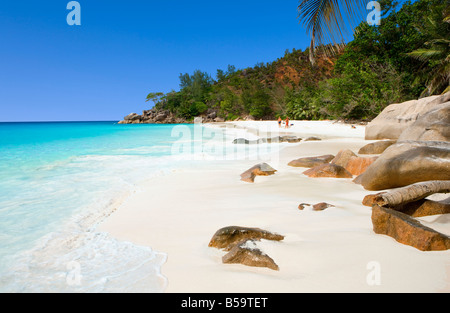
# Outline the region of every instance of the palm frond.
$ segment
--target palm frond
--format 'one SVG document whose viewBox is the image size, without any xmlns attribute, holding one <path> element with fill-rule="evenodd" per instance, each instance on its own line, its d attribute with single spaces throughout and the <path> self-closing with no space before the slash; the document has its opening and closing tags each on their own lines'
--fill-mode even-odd
<svg viewBox="0 0 450 313">
<path fill-rule="evenodd" d="M 428 49 L 424 48 L 421 48 L 406 54 L 418 60 L 425 62 L 430 60 L 436 57 L 441 57 L 442 55 L 445 51 L 442 49 L 432 48 Z"/>
<path fill-rule="evenodd" d="M 356 19 L 363 16 L 364 5 L 365 1 L 361 0 L 301 0 L 298 7 L 298 17 L 311 35 L 310 58 L 312 63 L 314 63 L 314 51 L 316 46 L 332 43 L 331 47 L 344 43 L 344 36 L 350 27 L 352 30 Z"/>
</svg>

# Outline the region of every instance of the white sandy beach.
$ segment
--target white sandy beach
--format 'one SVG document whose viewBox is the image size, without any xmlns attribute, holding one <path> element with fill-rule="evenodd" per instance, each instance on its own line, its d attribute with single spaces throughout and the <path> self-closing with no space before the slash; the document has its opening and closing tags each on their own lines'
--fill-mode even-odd
<svg viewBox="0 0 450 313">
<path fill-rule="evenodd" d="M 356 152 L 369 142 L 364 140 L 364 126 L 357 125 L 355 129 L 348 125 L 329 121 L 317 122 L 291 121 L 294 125 L 291 129 L 282 131 L 303 137 L 318 136 L 324 140 L 290 144 L 280 152 L 263 160 L 193 161 L 191 167 L 177 170 L 168 175 L 152 179 L 120 205 L 117 211 L 99 226 L 99 231 L 106 232 L 119 239 L 150 247 L 168 255 L 167 263 L 162 266 L 162 273 L 168 280 L 166 292 L 173 293 L 233 293 L 377 292 L 450 292 L 450 252 L 422 252 L 414 248 L 400 244 L 390 237 L 377 235 L 372 230 L 371 209 L 362 205 L 362 198 L 371 193 L 349 179 L 309 178 L 301 174 L 305 169 L 289 167 L 288 162 L 301 157 L 336 154 L 344 148 Z M 236 265 L 223 265 L 221 259 L 225 252 L 207 246 L 215 231 L 227 226 L 257 227 L 283 235 L 286 240 L 279 242 L 262 241 L 257 245 L 279 265 L 280 271 Z M 257 177 L 254 185 L 240 181 L 240 174 L 254 165 L 265 161 L 279 171 L 273 177 Z M 258 130 L 278 129 L 276 122 L 235 122 L 237 135 L 245 135 L 243 128 L 250 129 L 249 137 L 255 137 Z M 423 217 L 420 222 L 450 236 L 450 216 Z M 297 209 L 300 203 L 315 203 L 326 202 L 336 206 L 321 212 Z M 372 275 L 378 267 L 380 280 L 373 284 Z"/>
</svg>

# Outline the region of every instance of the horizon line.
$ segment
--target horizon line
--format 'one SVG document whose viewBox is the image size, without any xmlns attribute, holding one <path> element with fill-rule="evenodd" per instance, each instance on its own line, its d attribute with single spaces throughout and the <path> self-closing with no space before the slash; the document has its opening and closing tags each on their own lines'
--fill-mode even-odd
<svg viewBox="0 0 450 313">
<path fill-rule="evenodd" d="M 68 121 L 62 120 L 60 121 L 0 121 L 0 123 L 74 123 L 93 122 L 118 122 L 121 120 L 86 120 L 72 121 L 66 120 Z"/>
</svg>

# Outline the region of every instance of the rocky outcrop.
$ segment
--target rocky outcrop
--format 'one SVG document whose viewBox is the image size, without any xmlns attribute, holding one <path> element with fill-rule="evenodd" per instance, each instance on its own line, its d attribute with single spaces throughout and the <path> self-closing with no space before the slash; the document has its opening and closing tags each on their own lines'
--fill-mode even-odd
<svg viewBox="0 0 450 313">
<path fill-rule="evenodd" d="M 310 177 L 326 177 L 347 178 L 351 178 L 355 175 L 359 175 L 365 172 L 368 167 L 378 158 L 376 157 L 360 157 L 358 156 L 350 150 L 346 149 L 347 150 L 341 150 L 336 156 L 330 155 L 326 155 L 314 157 L 306 157 L 291 161 L 288 165 L 292 167 L 300 167 L 309 168 L 311 169 L 303 173 Z"/>
<path fill-rule="evenodd" d="M 354 176 L 344 168 L 341 166 L 334 164 L 328 163 L 326 164 L 320 165 L 306 171 L 302 173 L 308 177 L 317 178 L 323 177 L 336 178 L 351 178 Z"/>
<path fill-rule="evenodd" d="M 388 140 L 386 141 L 378 141 L 374 143 L 368 144 L 360 149 L 358 153 L 358 154 L 367 155 L 378 155 L 383 153 L 389 147 L 397 142 L 396 140 Z"/>
<path fill-rule="evenodd" d="M 388 208 L 384 208 L 376 205 L 372 208 L 372 221 L 375 234 L 381 234 L 389 236 L 393 238 L 400 243 L 414 247 L 422 251 L 441 251 L 450 249 L 450 237 L 425 226 L 411 217 L 403 213 Z"/>
<path fill-rule="evenodd" d="M 389 106 L 376 118 L 366 126 L 366 139 L 369 140 L 392 139 L 398 139 L 404 130 L 410 126 L 422 116 L 442 104 L 449 101 L 450 92 L 441 96 L 435 96 L 409 101 L 403 103 L 393 104 Z"/>
<path fill-rule="evenodd" d="M 386 150 L 358 179 L 364 188 L 371 191 L 382 190 L 406 186 L 419 182 L 437 180 L 450 180 L 450 142 L 418 141 L 404 141 L 393 145 Z"/>
<path fill-rule="evenodd" d="M 180 124 L 193 123 L 193 121 L 178 117 L 174 114 L 167 110 L 158 110 L 154 108 L 150 110 L 144 110 L 142 114 L 133 113 L 125 117 L 119 124 Z M 215 110 L 209 109 L 206 113 L 201 116 L 204 123 L 222 122 L 225 121 L 217 116 L 217 112 Z"/>
<path fill-rule="evenodd" d="M 399 141 L 406 141 L 410 140 L 419 141 L 450 141 L 450 101 L 435 108 L 422 116 L 408 128 L 404 130 L 399 138 Z M 448 93 L 450 99 L 450 92 L 449 94 Z"/>
<path fill-rule="evenodd" d="M 275 241 L 280 241 L 284 240 L 284 236 L 278 234 L 272 233 L 268 231 L 257 228 L 251 228 L 235 226 L 231 226 L 220 229 L 216 232 L 212 238 L 209 243 L 209 247 L 212 247 L 229 251 L 236 245 L 241 242 L 249 240 L 262 240 L 260 239 Z"/>
<path fill-rule="evenodd" d="M 244 240 L 233 247 L 230 252 L 223 256 L 222 261 L 225 264 L 240 264 L 253 267 L 265 267 L 277 271 L 279 270 L 279 267 L 272 258 L 260 250 L 257 246 L 255 240 Z"/>
<path fill-rule="evenodd" d="M 128 115 L 124 118 L 124 120 L 119 122 L 119 124 L 131 124 L 140 123 L 141 121 L 141 116 L 135 113 L 132 113 Z"/>
<path fill-rule="evenodd" d="M 324 164 L 328 163 L 336 157 L 332 155 L 322 155 L 324 156 L 310 157 L 306 157 L 291 161 L 288 165 L 292 167 L 296 167 L 311 168 Z"/>
<path fill-rule="evenodd" d="M 273 175 L 278 171 L 276 170 L 266 163 L 262 163 L 257 165 L 256 165 L 248 170 L 241 174 L 241 180 L 245 182 L 254 183 L 255 177 L 258 176 L 268 176 Z"/>
</svg>

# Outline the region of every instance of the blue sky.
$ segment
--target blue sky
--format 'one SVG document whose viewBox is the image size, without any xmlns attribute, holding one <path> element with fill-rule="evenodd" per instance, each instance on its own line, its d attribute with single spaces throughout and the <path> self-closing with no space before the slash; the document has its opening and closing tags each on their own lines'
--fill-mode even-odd
<svg viewBox="0 0 450 313">
<path fill-rule="evenodd" d="M 179 73 L 192 73 L 196 68 L 215 76 L 217 68 L 226 69 L 229 63 L 241 69 L 252 66 L 259 62 L 270 62 L 284 55 L 285 49 L 305 49 L 309 44 L 310 39 L 297 19 L 297 0 L 244 0 L 212 1 L 194 0 L 188 1 L 172 0 L 158 1 L 146 0 L 79 0 L 81 7 L 81 26 L 69 26 L 66 21 L 68 0 L 26 0 L 22 1 L 3 1 L 0 7 L 0 121 L 61 121 L 118 120 L 132 112 L 140 113 L 151 105 L 144 100 L 149 92 L 178 90 Z"/>
</svg>

